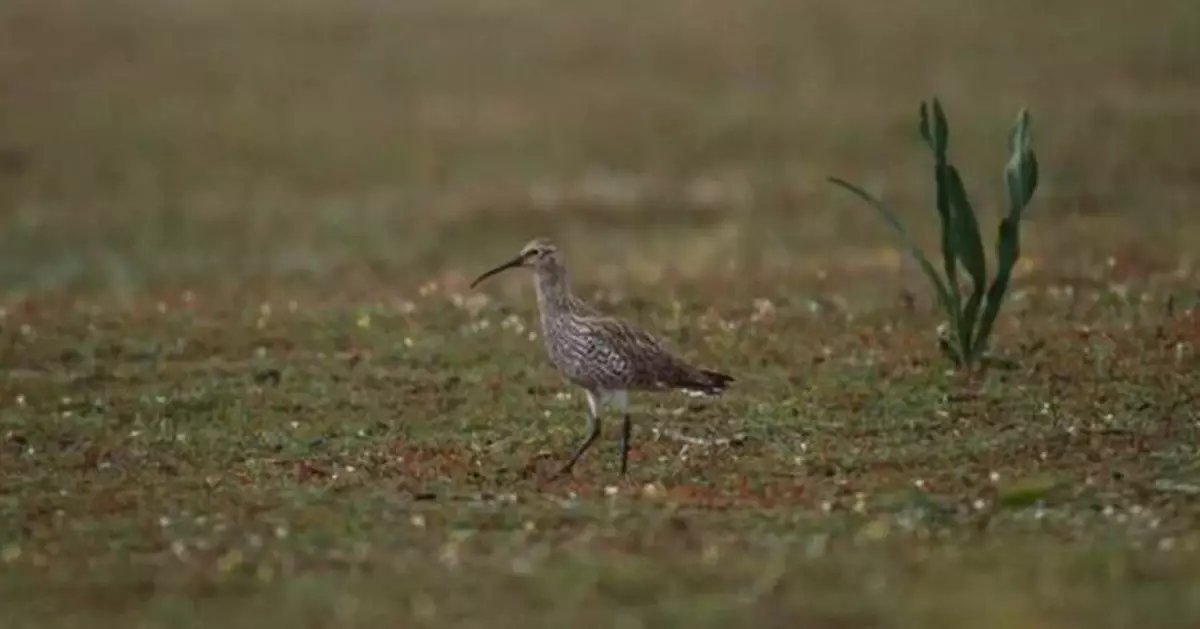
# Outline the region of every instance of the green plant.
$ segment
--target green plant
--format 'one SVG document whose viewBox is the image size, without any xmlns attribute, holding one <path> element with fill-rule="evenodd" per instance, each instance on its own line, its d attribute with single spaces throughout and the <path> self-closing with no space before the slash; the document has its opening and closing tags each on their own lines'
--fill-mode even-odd
<svg viewBox="0 0 1200 629">
<path fill-rule="evenodd" d="M 934 176 L 936 191 L 936 206 L 940 222 L 944 278 L 910 238 L 897 216 L 878 199 L 861 188 L 836 177 L 829 178 L 830 182 L 849 191 L 865 201 L 889 223 L 904 241 L 907 249 L 934 286 L 939 302 L 948 318 L 949 332 L 940 338 L 941 349 L 958 367 L 971 366 L 979 361 L 987 351 L 989 338 L 1009 285 L 1013 269 L 1020 255 L 1019 227 L 1025 210 L 1032 198 L 1038 182 L 1038 167 L 1036 157 L 1031 147 L 1031 116 L 1025 108 L 1021 110 L 1009 134 L 1010 158 L 1003 172 L 1008 195 L 1008 214 L 1000 221 L 996 247 L 996 274 L 988 284 L 986 257 L 976 214 L 969 200 L 960 173 L 948 158 L 949 126 L 945 114 L 938 100 L 934 97 L 931 108 L 927 103 L 921 103 L 919 130 L 934 157 Z M 959 283 L 959 266 L 970 277 L 972 288 L 964 303 Z"/>
</svg>

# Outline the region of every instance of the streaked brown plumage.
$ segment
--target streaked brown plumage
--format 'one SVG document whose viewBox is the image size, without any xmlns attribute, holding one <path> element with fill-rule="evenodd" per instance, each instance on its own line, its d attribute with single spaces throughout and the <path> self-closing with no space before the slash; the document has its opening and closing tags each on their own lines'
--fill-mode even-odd
<svg viewBox="0 0 1200 629">
<path fill-rule="evenodd" d="M 621 473 L 626 474 L 631 421 L 628 409 L 628 392 L 682 389 L 712 395 L 721 393 L 734 379 L 726 374 L 693 366 L 673 354 L 658 338 L 626 321 L 601 314 L 570 292 L 565 266 L 556 246 L 546 239 L 534 239 L 525 246 L 517 257 L 481 275 L 472 284 L 472 288 L 488 277 L 510 268 L 525 267 L 533 269 L 544 342 L 552 363 L 570 381 L 584 388 L 588 399 L 588 435 L 559 473 L 568 473 L 599 435 L 599 413 L 604 403 L 611 401 L 622 410 Z"/>
</svg>

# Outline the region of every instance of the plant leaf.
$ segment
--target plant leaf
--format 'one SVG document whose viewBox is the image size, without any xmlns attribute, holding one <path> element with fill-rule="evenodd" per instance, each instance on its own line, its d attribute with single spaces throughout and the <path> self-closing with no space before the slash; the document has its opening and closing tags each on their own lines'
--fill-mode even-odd
<svg viewBox="0 0 1200 629">
<path fill-rule="evenodd" d="M 988 340 L 1010 281 L 1012 270 L 1019 255 L 1019 219 L 1009 216 L 1002 220 L 998 229 L 997 260 L 997 272 L 987 292 L 984 310 L 979 322 L 979 326 L 970 352 L 972 356 L 980 356 L 987 348 Z"/>
<path fill-rule="evenodd" d="M 957 168 L 948 164 L 946 180 L 955 236 L 954 241 L 957 255 L 971 279 L 973 288 L 962 312 L 962 317 L 957 323 L 962 347 L 968 350 L 972 347 L 977 315 L 987 287 L 986 260 L 977 218 L 971 205 L 962 180 Z M 966 358 L 968 362 L 973 361 L 976 356 L 969 352 Z"/>
<path fill-rule="evenodd" d="M 1032 122 L 1032 118 L 1027 109 L 1023 107 L 1018 113 L 1017 118 L 1014 124 L 1010 129 L 1008 135 L 1009 153 L 1015 153 L 1027 151 L 1031 142 L 1030 131 Z"/>
<path fill-rule="evenodd" d="M 1031 147 L 1032 139 L 1032 118 L 1026 109 L 1022 109 L 1009 133 L 1010 158 L 1005 168 L 1005 177 L 1008 190 L 1010 215 L 1022 212 L 1031 200 L 1038 184 L 1038 162 Z"/>
<path fill-rule="evenodd" d="M 945 157 L 948 153 L 949 135 L 949 128 L 947 119 L 939 100 L 936 97 L 932 99 L 933 105 L 933 117 L 934 151 L 940 157 L 941 161 L 945 161 Z"/>
<path fill-rule="evenodd" d="M 956 230 L 954 228 L 953 208 L 950 201 L 947 170 L 945 162 L 937 161 L 934 168 L 934 175 L 936 194 L 936 207 L 939 217 L 941 240 L 941 249 L 943 260 L 943 268 L 949 285 L 948 287 L 955 304 L 961 303 L 961 298 L 958 287 L 957 254 L 958 247 Z M 954 312 L 958 312 L 957 305 Z"/>
<path fill-rule="evenodd" d="M 925 102 L 922 102 L 919 108 L 919 131 L 922 137 L 931 151 L 936 153 L 936 149 L 930 125 L 928 106 Z"/>
<path fill-rule="evenodd" d="M 931 129 L 927 107 L 922 103 L 922 126 L 933 136 L 928 143 L 934 158 L 934 179 L 937 211 L 939 218 L 942 260 L 950 305 L 947 309 L 952 332 L 951 339 L 962 359 L 967 359 L 970 339 L 962 337 L 962 297 L 959 289 L 957 264 L 959 245 L 953 205 L 950 200 L 948 166 L 948 122 L 939 100 L 935 97 L 932 101 L 933 119 Z"/>
<path fill-rule="evenodd" d="M 935 289 L 939 302 L 948 315 L 953 315 L 952 304 L 950 295 L 945 284 L 938 275 L 936 269 L 924 254 L 911 239 L 896 215 L 892 212 L 879 200 L 861 188 L 844 180 L 834 177 L 828 177 L 829 182 L 848 191 L 864 201 L 880 215 L 893 229 L 900 237 L 909 254 L 919 265 Z"/>
<path fill-rule="evenodd" d="M 983 315 L 980 321 L 980 327 L 971 348 L 971 355 L 978 356 L 985 352 L 991 331 L 1010 282 L 1013 269 L 1020 255 L 1020 237 L 1019 230 L 1024 211 L 1032 199 L 1038 183 L 1038 169 L 1036 156 L 1031 146 L 1031 116 L 1023 108 L 1010 134 L 1009 147 L 1014 151 L 1005 169 L 1005 176 L 1009 197 L 1009 213 L 1001 222 L 998 231 L 997 246 L 997 273 L 988 291 Z"/>
</svg>

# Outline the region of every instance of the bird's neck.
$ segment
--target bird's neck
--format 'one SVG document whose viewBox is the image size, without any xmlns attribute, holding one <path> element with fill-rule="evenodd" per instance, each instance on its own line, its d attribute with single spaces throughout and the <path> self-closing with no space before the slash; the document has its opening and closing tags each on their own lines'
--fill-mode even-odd
<svg viewBox="0 0 1200 629">
<path fill-rule="evenodd" d="M 573 299 L 564 269 L 547 269 L 539 269 L 535 274 L 535 286 L 539 309 L 544 317 L 555 313 L 571 311 Z"/>
</svg>

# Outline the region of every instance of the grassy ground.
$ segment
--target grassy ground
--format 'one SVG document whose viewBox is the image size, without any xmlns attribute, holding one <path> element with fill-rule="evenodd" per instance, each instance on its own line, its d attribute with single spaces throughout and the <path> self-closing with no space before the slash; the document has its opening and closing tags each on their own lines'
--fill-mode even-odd
<svg viewBox="0 0 1200 629">
<path fill-rule="evenodd" d="M 13 0 L 0 14 L 0 543 L 0 615 L 6 627 L 133 626 L 575 626 L 1052 627 L 1195 626 L 1200 619 L 1200 467 L 1197 462 L 1197 238 L 1200 12 L 1191 2 L 1111 3 L 816 2 L 671 0 L 656 3 L 447 0 L 443 2 L 106 2 Z M 993 224 L 1005 132 L 1020 105 L 1032 108 L 1045 180 L 1025 232 L 1027 254 L 995 343 L 1018 366 L 972 378 L 947 372 L 933 342 L 938 313 L 875 216 L 823 182 L 831 174 L 862 182 L 901 207 L 924 242 L 933 242 L 927 164 L 915 133 L 916 104 L 936 92 L 951 114 L 953 152 Z M 737 385 L 719 401 L 638 395 L 631 479 L 617 477 L 615 421 L 569 480 L 548 477 L 583 434 L 583 397 L 559 380 L 544 358 L 527 278 L 499 279 L 474 293 L 464 283 L 538 234 L 560 242 L 580 294 L 660 332 L 686 356 L 737 375 Z"/>
</svg>

